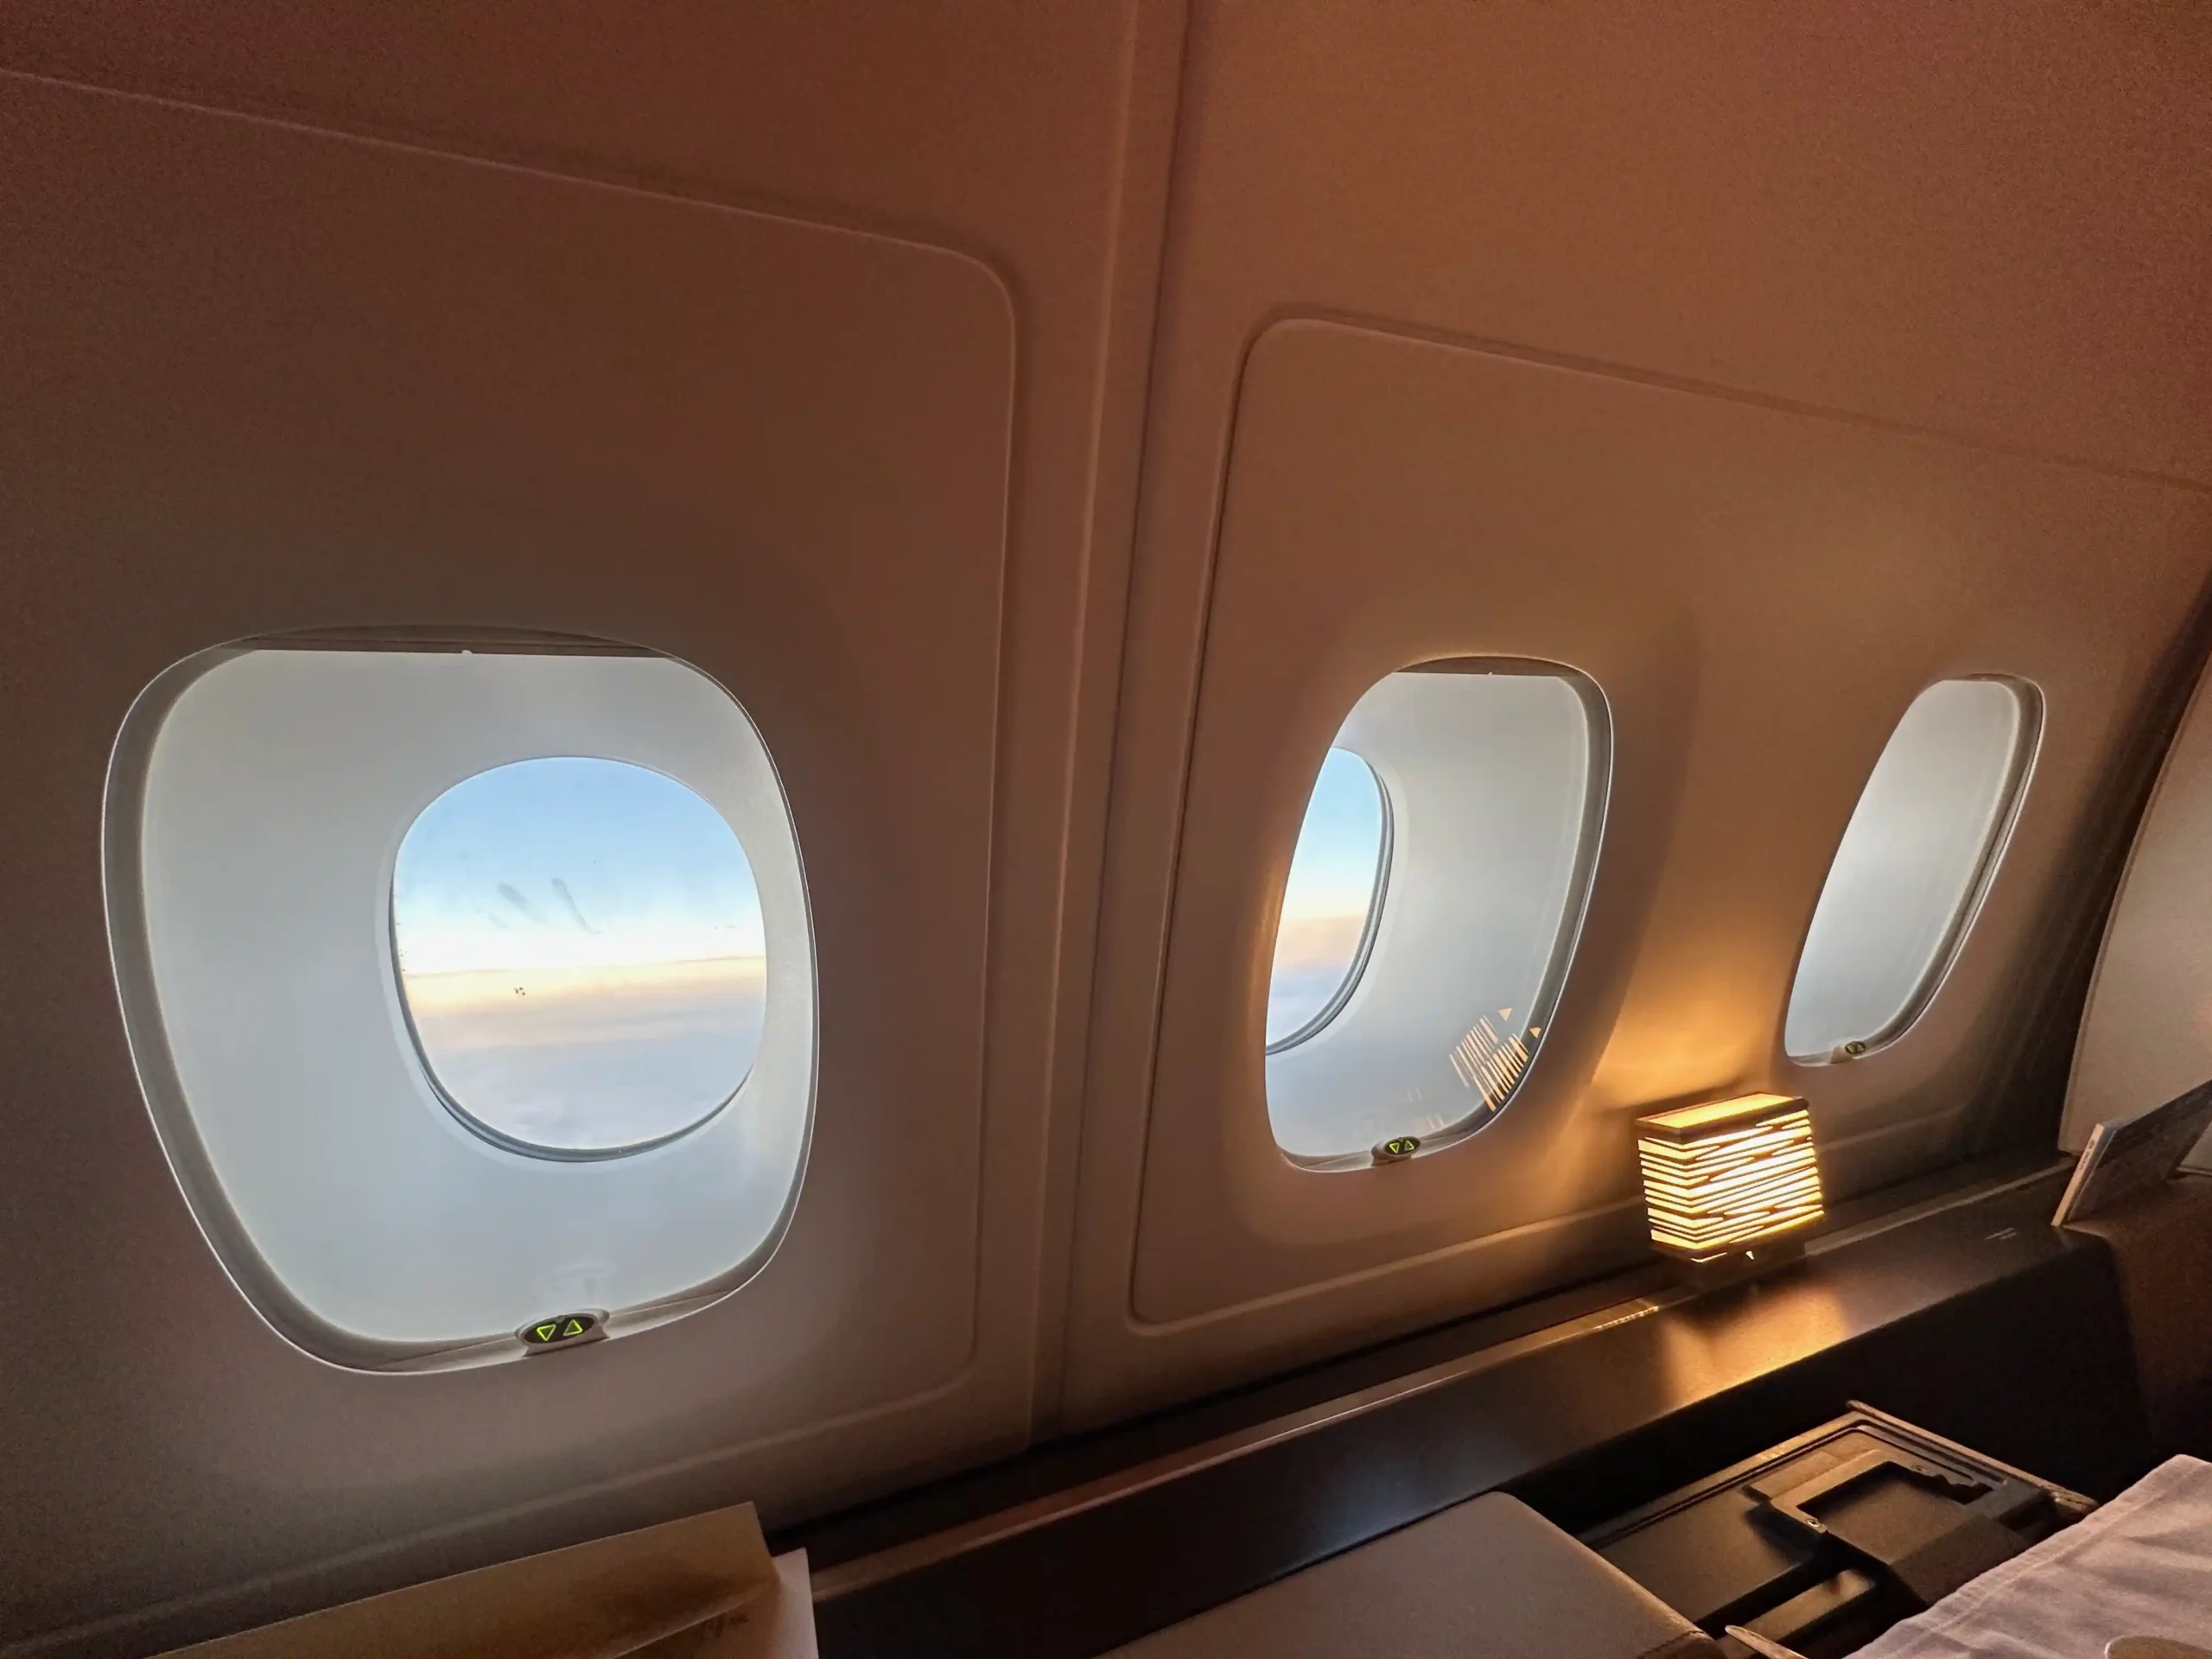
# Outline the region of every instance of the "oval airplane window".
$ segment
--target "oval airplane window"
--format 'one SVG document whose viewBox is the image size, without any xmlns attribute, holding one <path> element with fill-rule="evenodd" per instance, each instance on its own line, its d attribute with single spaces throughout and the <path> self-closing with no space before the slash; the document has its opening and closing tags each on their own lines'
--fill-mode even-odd
<svg viewBox="0 0 2212 1659">
<path fill-rule="evenodd" d="M 1317 785 L 1293 866 L 1276 950 L 1268 1020 L 1265 1079 L 1268 1119 L 1278 1147 L 1292 1159 L 1317 1166 L 1365 1166 L 1377 1145 L 1403 1138 L 1427 1152 L 1479 1129 L 1512 1103 L 1534 1066 L 1568 969 L 1594 870 L 1610 779 L 1610 721 L 1601 693 L 1587 677 L 1560 664 L 1473 658 L 1427 664 L 1385 676 L 1350 711 Z"/>
<path fill-rule="evenodd" d="M 469 1127 L 513 1149 L 564 1158 L 607 1156 L 664 1142 L 711 1118 L 744 1084 L 760 1046 L 766 1009 L 766 952 L 760 902 L 751 864 L 730 825 L 696 792 L 660 772 L 632 763 L 579 757 L 530 760 L 498 766 L 455 784 L 420 812 L 401 842 L 392 881 L 391 930 L 402 1000 L 424 1065 L 443 1100 Z"/>
<path fill-rule="evenodd" d="M 1351 750 L 1333 747 L 1325 755 L 1307 806 L 1290 868 L 1274 949 L 1266 1026 L 1268 1052 L 1277 1052 L 1310 1036 L 1328 1022 L 1350 998 L 1371 944 L 1387 876 L 1389 829 L 1387 798 L 1371 767 Z"/>
<path fill-rule="evenodd" d="M 1854 1058 L 1900 1038 L 1932 1000 L 1957 954 L 1994 872 L 2024 791 L 2040 726 L 2040 694 L 2022 682 L 1980 678 L 1947 680 L 1929 686 L 1910 705 L 1872 772 L 1840 843 L 1807 934 L 1785 1020 L 1784 1049 L 1800 1063 Z"/>
<path fill-rule="evenodd" d="M 728 690 L 688 664 L 635 649 L 557 639 L 439 635 L 414 640 L 251 642 L 188 658 L 149 686 L 118 736 L 105 856 L 119 993 L 148 1103 L 186 1199 L 232 1280 L 272 1327 L 307 1351 L 349 1368 L 420 1370 L 523 1358 L 521 1330 L 550 1314 L 596 1311 L 615 1339 L 710 1306 L 763 1267 L 794 1216 L 812 1132 L 819 1026 L 807 880 L 788 803 L 764 737 Z"/>
</svg>

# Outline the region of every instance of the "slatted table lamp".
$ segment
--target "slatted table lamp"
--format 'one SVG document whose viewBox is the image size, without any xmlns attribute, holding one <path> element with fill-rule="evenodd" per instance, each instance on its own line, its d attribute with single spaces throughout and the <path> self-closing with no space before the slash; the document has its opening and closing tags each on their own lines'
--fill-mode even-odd
<svg viewBox="0 0 2212 1659">
<path fill-rule="evenodd" d="M 1640 1160 L 1653 1241 L 1657 1249 L 1683 1264 L 1685 1276 L 1698 1283 L 1717 1283 L 1747 1277 L 1802 1257 L 1802 1230 L 1821 1217 L 1824 1207 L 1810 1114 L 1804 1098 L 1775 1094 L 1756 1094 L 1653 1114 L 1637 1120 Z"/>
</svg>

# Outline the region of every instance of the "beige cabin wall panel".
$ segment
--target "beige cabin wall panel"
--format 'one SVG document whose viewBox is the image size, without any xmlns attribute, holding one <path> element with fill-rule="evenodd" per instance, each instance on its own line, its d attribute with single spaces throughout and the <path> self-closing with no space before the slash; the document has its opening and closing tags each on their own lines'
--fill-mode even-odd
<svg viewBox="0 0 2212 1659">
<path fill-rule="evenodd" d="M 1334 308 L 2124 467 L 2212 481 L 2212 25 L 2186 7 L 2107 9 L 1990 0 L 1935 9 L 1897 0 L 1770 8 L 1743 0 L 1682 10 L 1611 0 L 1573 7 L 1427 0 L 1224 0 L 1198 8 L 1192 26 L 1189 136 L 1179 175 L 1173 283 L 1178 363 L 1220 397 L 1220 354 L 1241 351 L 1253 311 Z"/>
<path fill-rule="evenodd" d="M 1039 1409 L 1049 1417 L 1068 1241 L 1095 906 L 1151 313 L 1182 50 L 1183 0 L 1109 0 L 1046 6 L 1020 0 L 838 0 L 790 5 L 680 0 L 645 10 L 612 0 L 522 9 L 490 0 L 298 6 L 278 0 L 19 0 L 0 7 L 0 66 L 296 120 L 912 237 L 982 258 L 1005 282 L 1018 328 L 998 721 L 1000 774 L 991 836 L 994 892 L 984 1199 L 992 1235 L 1042 1241 L 1001 1257 L 1034 1264 L 982 1286 L 985 1323 L 1010 1328 L 1039 1321 Z"/>
<path fill-rule="evenodd" d="M 849 215 L 1002 256 L 1025 270 L 1025 301 L 1062 315 L 1095 306 L 1116 225 L 1102 209 L 1121 165 L 1118 131 L 1131 92 L 1126 77 L 1143 6 L 1122 3 L 1042 8 L 1012 0 L 836 0 L 795 5 L 671 0 L 646 12 L 608 0 L 519 10 L 499 0 L 402 0 L 402 3 L 296 6 L 281 0 L 9 0 L 0 35 L 0 64 L 29 73 L 345 126 L 457 150 L 497 152 L 580 171 L 625 170 L 760 197 L 752 206 L 803 205 L 811 215 Z"/>
<path fill-rule="evenodd" d="M 1092 1054 L 1069 1386 L 1071 1415 L 1096 1419 L 1479 1305 L 1466 1255 L 1426 1235 L 1374 1246 L 1324 1313 L 1288 1285 L 1326 1277 L 1263 1249 L 1248 1274 L 1202 1243 L 1140 1246 L 1139 1230 L 1235 1225 L 1156 1134 L 1165 1115 L 1199 1138 L 1247 1106 L 1233 1090 L 1201 1099 L 1167 1076 L 1186 980 L 1178 979 L 1184 853 L 1211 825 L 1198 804 L 1219 594 L 1251 390 L 1245 361 L 1277 318 L 1308 315 L 1836 419 L 1821 431 L 1936 435 L 1923 487 L 1999 512 L 2017 537 L 1957 518 L 1954 563 L 1916 572 L 1897 549 L 1831 548 L 1835 563 L 1758 618 L 1734 594 L 1675 590 L 1701 638 L 1723 618 L 1802 631 L 1811 647 L 1774 671 L 1846 661 L 1861 676 L 1795 804 L 1810 843 L 1749 867 L 1733 835 L 1701 842 L 1695 814 L 1640 855 L 1659 865 L 1632 963 L 1584 963 L 1621 975 L 1618 1037 L 1588 1076 L 1608 1112 L 1726 1077 L 1783 1076 L 1778 1015 L 1828 854 L 1895 720 L 1925 680 L 2035 649 L 2074 687 L 2009 864 L 2047 880 L 2080 827 L 2081 791 L 2110 764 L 2139 690 L 2202 579 L 2202 483 L 2212 478 L 2212 383 L 2202 251 L 2212 240 L 2212 92 L 2204 31 L 2178 12 L 2122 15 L 2055 7 L 1709 9 L 1318 3 L 1203 5 L 1194 11 L 1131 601 Z M 1829 1094 L 1853 1129 L 1847 1185 L 1924 1168 L 1972 1132 L 1956 1089 L 1980 1077 L 2021 985 L 2017 930 L 1999 948 L 1998 898 L 1938 1005 L 1960 1028 Z M 1772 774 L 1786 707 L 1702 656 L 1676 785 L 1742 797 Z M 2050 524 L 2031 524 L 1983 471 L 2010 454 L 2051 463 L 2029 493 Z M 1493 1288 L 1590 1258 L 1526 1234 L 1501 1247 L 1539 1265 L 1501 1272 Z M 1310 685 L 1281 717 L 1311 747 L 1329 723 Z M 2120 523 L 2094 505 L 2118 474 L 2148 474 Z M 1539 572 L 1491 571 L 1508 605 L 1540 600 Z M 1207 1325 L 1216 1268 L 1237 1282 L 1238 1316 Z M 1943 594 L 1932 615 L 1891 603 L 1900 579 Z M 2064 528 L 2110 551 L 2065 574 Z M 1664 597 L 1678 572 L 1630 572 Z"/>
<path fill-rule="evenodd" d="M 925 244 L 18 77 L 0 76 L 4 517 L 0 522 L 9 952 L 0 961 L 0 1068 L 10 1102 L 0 1289 L 11 1328 L 43 1333 L 10 1370 L 0 1641 L 48 1632 L 143 1647 L 741 1497 L 785 1516 L 1020 1442 L 1031 1410 L 1043 1118 L 988 1114 L 986 1039 L 1019 324 L 1005 279 L 982 261 Z M 811 894 L 823 1026 L 814 1146 L 790 1234 L 760 1276 L 710 1311 L 556 1360 L 403 1377 L 343 1372 L 295 1351 L 258 1321 L 196 1233 L 138 1097 L 109 975 L 100 889 L 100 807 L 109 748 L 134 696 L 169 664 L 226 639 L 302 627 L 427 623 L 548 629 L 628 639 L 691 663 L 729 689 L 759 726 L 787 790 Z"/>
<path fill-rule="evenodd" d="M 2040 982 L 2037 926 L 2094 822 L 2103 772 L 2208 573 L 2212 505 L 2196 493 L 1326 321 L 1274 326 L 1249 358 L 1216 569 L 1148 1102 L 1118 1140 L 1095 1124 L 1094 1192 L 1134 1223 L 1133 1257 L 1095 1256 L 1076 1384 L 1105 1411 L 1501 1300 L 1637 1258 L 1644 1248 L 1630 1120 L 1655 1107 L 1772 1086 L 1812 1099 L 1831 1191 L 1847 1196 L 1958 1150 L 1982 1080 L 2002 1057 L 2016 991 Z M 1352 1173 L 1301 1170 L 1278 1153 L 1268 1128 L 1261 1040 L 1271 940 L 1264 937 L 1321 753 L 1360 693 L 1393 669 L 1434 658 L 1513 656 L 1562 663 L 1592 677 L 1612 709 L 1614 779 L 1580 950 L 1528 1082 L 1503 1116 L 1472 1138 L 1408 1163 Z M 1971 673 L 2014 673 L 2042 689 L 2048 713 L 2031 790 L 1995 884 L 1942 995 L 1903 1040 L 1849 1066 L 1796 1067 L 1782 1052 L 1783 1022 L 1797 953 L 1843 826 L 1897 720 L 1927 683 Z"/>
</svg>

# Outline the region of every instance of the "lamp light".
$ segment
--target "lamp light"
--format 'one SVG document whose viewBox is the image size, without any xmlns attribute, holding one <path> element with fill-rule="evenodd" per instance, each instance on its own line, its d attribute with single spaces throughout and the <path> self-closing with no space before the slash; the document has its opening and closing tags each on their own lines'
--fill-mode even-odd
<svg viewBox="0 0 2212 1659">
<path fill-rule="evenodd" d="M 1689 1266 L 1693 1277 L 1706 1281 L 1739 1277 L 1802 1256 L 1802 1242 L 1796 1235 L 1822 1216 L 1823 1202 L 1809 1109 L 1802 1096 L 1758 1094 L 1660 1112 L 1637 1119 L 1640 1160 L 1653 1241 L 1657 1249 Z"/>
</svg>

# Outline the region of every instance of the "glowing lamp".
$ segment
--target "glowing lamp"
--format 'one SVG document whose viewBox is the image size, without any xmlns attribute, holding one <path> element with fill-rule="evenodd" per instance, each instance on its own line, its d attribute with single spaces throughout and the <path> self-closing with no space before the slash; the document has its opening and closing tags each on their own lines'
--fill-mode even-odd
<svg viewBox="0 0 2212 1659">
<path fill-rule="evenodd" d="M 1802 1255 L 1802 1240 L 1790 1236 L 1821 1217 L 1823 1203 L 1809 1109 L 1802 1097 L 1759 1094 L 1665 1111 L 1637 1119 L 1639 1153 L 1653 1243 L 1661 1251 L 1700 1268 L 1726 1257 L 1741 1257 L 1745 1267 L 1763 1267 Z"/>
</svg>

